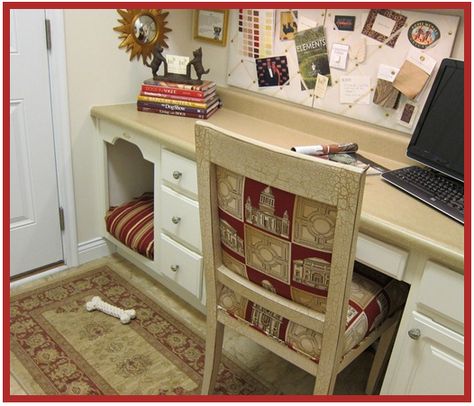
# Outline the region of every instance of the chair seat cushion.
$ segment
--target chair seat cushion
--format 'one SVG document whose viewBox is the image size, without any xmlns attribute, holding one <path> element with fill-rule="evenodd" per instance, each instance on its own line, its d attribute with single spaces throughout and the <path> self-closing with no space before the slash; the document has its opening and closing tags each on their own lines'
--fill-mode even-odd
<svg viewBox="0 0 474 406">
<path fill-rule="evenodd" d="M 405 303 L 407 292 L 407 285 L 356 264 L 361 270 L 353 275 L 346 325 L 345 342 L 343 354 L 347 354 L 352 349 L 356 348 L 364 338 Z M 240 296 L 223 285 L 219 294 L 219 308 L 234 317 L 240 319 L 261 332 L 285 344 L 292 349 L 305 355 L 314 361 L 318 363 L 321 349 L 322 335 L 315 331 L 288 320 Z M 309 302 L 308 307 L 312 307 Z"/>
<path fill-rule="evenodd" d="M 116 207 L 111 207 L 107 213 L 105 218 L 107 231 L 121 242 L 134 251 L 150 259 L 154 258 L 154 200 L 153 193 L 146 193 L 141 196 L 131 201 Z"/>
</svg>

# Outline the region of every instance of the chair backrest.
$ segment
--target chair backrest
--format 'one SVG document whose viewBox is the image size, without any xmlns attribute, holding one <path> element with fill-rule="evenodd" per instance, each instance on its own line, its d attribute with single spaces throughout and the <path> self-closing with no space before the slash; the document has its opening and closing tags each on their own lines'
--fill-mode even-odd
<svg viewBox="0 0 474 406">
<path fill-rule="evenodd" d="M 232 311 L 238 318 L 246 319 L 268 334 L 276 336 L 282 331 L 279 322 L 286 319 L 323 334 L 320 363 L 334 365 L 340 354 L 346 322 L 359 218 L 365 180 L 365 170 L 299 154 L 253 140 L 199 121 L 196 125 L 196 156 L 198 171 L 198 187 L 208 312 L 214 313 L 218 305 L 218 294 L 224 288 L 244 298 Z M 258 306 L 271 312 L 254 312 Z M 252 302 L 253 311 L 244 305 Z"/>
</svg>

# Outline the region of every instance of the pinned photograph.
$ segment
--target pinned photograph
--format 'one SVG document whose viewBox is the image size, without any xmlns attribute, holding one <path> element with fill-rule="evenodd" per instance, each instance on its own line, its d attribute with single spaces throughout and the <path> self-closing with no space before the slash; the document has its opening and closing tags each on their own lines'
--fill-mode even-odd
<svg viewBox="0 0 474 406">
<path fill-rule="evenodd" d="M 385 9 L 371 9 L 363 28 L 362 33 L 363 34 L 379 42 L 384 43 L 388 46 L 393 48 L 395 45 L 402 29 L 406 21 L 407 17 L 394 11 Z"/>
<path fill-rule="evenodd" d="M 280 14 L 280 41 L 289 40 L 293 40 L 298 28 L 297 20 L 298 16 L 298 11 L 281 11 Z"/>
<path fill-rule="evenodd" d="M 272 57 L 256 59 L 256 65 L 258 81 L 258 86 L 263 87 L 278 86 L 289 85 L 289 73 L 287 60 L 286 56 L 279 56 L 275 57 Z"/>
</svg>

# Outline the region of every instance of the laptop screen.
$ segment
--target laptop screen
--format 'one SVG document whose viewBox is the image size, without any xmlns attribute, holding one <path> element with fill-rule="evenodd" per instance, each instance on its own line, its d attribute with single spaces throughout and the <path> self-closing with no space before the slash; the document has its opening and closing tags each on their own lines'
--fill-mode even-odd
<svg viewBox="0 0 474 406">
<path fill-rule="evenodd" d="M 464 181 L 464 62 L 445 58 L 442 62 L 424 107 L 407 150 L 407 156 L 445 174 L 461 181 Z"/>
</svg>

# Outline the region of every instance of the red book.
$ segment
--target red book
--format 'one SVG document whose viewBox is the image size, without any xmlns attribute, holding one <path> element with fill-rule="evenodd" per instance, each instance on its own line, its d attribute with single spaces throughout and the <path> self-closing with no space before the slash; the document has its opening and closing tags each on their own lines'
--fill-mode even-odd
<svg viewBox="0 0 474 406">
<path fill-rule="evenodd" d="M 159 93 L 169 95 L 175 95 L 199 98 L 203 98 L 215 91 L 216 86 L 215 82 L 207 81 L 203 81 L 203 84 L 199 85 L 191 85 L 176 83 L 162 81 L 146 80 L 142 85 L 142 92 Z"/>
<path fill-rule="evenodd" d="M 148 85 L 142 85 L 141 95 L 158 97 L 163 98 L 167 98 L 172 100 L 193 101 L 195 102 L 206 103 L 214 97 L 215 93 L 215 89 L 210 93 L 202 97 L 195 97 L 183 95 L 167 93 L 162 93 L 154 90 L 154 88 L 151 92 L 148 88 Z"/>
</svg>

